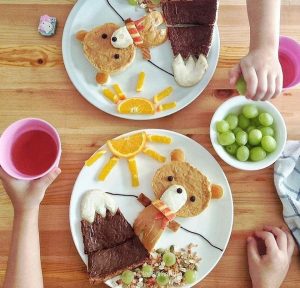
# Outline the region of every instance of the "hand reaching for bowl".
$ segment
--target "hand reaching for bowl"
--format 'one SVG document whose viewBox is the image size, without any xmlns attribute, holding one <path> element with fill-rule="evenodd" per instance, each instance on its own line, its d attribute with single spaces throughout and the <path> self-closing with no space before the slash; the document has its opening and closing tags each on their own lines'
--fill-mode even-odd
<svg viewBox="0 0 300 288">
<path fill-rule="evenodd" d="M 266 225 L 262 231 L 256 231 L 253 238 L 251 235 L 247 240 L 248 262 L 249 268 L 249 272 L 252 282 L 253 288 L 265 288 L 269 287 L 276 288 L 280 287 L 288 271 L 295 244 L 292 236 L 288 230 Z M 266 249 L 266 253 L 260 253 L 259 244 L 259 240 L 262 240 Z"/>
</svg>

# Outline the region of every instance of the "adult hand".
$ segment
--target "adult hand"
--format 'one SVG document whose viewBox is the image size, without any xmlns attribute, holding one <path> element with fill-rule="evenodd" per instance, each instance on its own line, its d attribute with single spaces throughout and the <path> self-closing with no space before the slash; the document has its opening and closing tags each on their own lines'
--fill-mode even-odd
<svg viewBox="0 0 300 288">
<path fill-rule="evenodd" d="M 250 277 L 254 288 L 279 288 L 283 281 L 288 271 L 295 244 L 292 236 L 289 231 L 271 226 L 265 226 L 263 231 L 256 231 L 254 234 L 255 237 L 250 236 L 247 240 L 248 261 Z M 257 238 L 263 240 L 266 247 L 266 255 L 260 255 L 259 251 Z"/>
</svg>

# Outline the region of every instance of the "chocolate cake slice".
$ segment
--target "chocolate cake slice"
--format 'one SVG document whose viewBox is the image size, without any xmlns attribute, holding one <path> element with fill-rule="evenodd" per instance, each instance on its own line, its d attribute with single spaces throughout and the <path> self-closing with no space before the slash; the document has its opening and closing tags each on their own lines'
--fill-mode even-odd
<svg viewBox="0 0 300 288">
<path fill-rule="evenodd" d="M 119 210 L 117 210 L 116 214 L 112 215 L 110 211 L 107 210 L 106 217 L 104 218 L 100 215 L 96 213 L 95 219 L 93 223 L 89 223 L 88 221 L 84 220 L 81 221 L 81 229 L 83 237 L 84 247 L 85 253 L 89 254 L 95 251 L 110 248 L 122 244 L 129 239 L 130 239 L 135 235 L 133 230 L 131 226 L 127 221 Z"/>
<path fill-rule="evenodd" d="M 191 55 L 196 57 L 202 54 L 206 56 L 208 55 L 211 45 L 214 25 L 202 25 L 201 26 L 181 27 L 168 27 L 168 34 L 171 44 L 174 55 L 176 56 L 180 53 L 183 58 L 187 58 Z"/>
<path fill-rule="evenodd" d="M 197 25 L 202 24 L 208 24 L 212 25 L 215 23 L 216 19 L 218 4 L 218 0 L 184 0 L 178 1 L 164 1 L 162 4 L 162 8 L 164 16 L 168 25 L 189 24 Z"/>
<path fill-rule="evenodd" d="M 122 244 L 115 247 L 103 250 L 100 250 L 89 255 L 88 264 L 88 270 L 90 277 L 90 284 L 97 284 L 103 282 L 116 276 L 122 273 L 126 269 L 130 270 L 135 268 L 145 263 L 149 256 L 148 251 L 144 247 L 137 236 L 134 237 Z"/>
</svg>

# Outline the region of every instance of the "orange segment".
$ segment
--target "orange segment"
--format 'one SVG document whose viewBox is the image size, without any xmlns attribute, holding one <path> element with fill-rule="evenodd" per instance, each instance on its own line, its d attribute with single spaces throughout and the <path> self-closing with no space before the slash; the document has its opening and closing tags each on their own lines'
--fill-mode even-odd
<svg viewBox="0 0 300 288">
<path fill-rule="evenodd" d="M 173 90 L 173 88 L 171 87 L 167 87 L 167 88 L 160 92 L 154 96 L 154 103 L 156 104 L 161 101 L 167 97 L 171 94 L 172 94 Z"/>
<path fill-rule="evenodd" d="M 143 132 L 141 133 L 137 133 L 129 136 L 111 140 L 107 141 L 107 144 L 109 148 L 113 154 L 119 157 L 123 157 L 128 158 L 132 157 L 136 155 L 142 151 L 145 145 L 146 141 L 146 134 L 147 133 Z"/>
<path fill-rule="evenodd" d="M 138 172 L 135 158 L 129 158 L 128 161 L 129 169 L 131 173 L 132 185 L 134 187 L 138 187 L 139 185 L 139 183 Z"/>
<path fill-rule="evenodd" d="M 117 109 L 119 113 L 126 114 L 154 114 L 155 112 L 154 104 L 150 101 L 148 99 L 142 98 L 131 98 L 123 101 L 119 104 Z"/>
<path fill-rule="evenodd" d="M 91 166 L 93 164 L 107 152 L 104 150 L 100 150 L 98 151 L 92 155 L 89 159 L 85 161 L 85 165 L 87 166 Z"/>
<path fill-rule="evenodd" d="M 119 99 L 119 97 L 113 92 L 109 89 L 103 89 L 103 94 L 107 99 L 116 104 L 118 103 Z"/>
<path fill-rule="evenodd" d="M 105 165 L 100 172 L 98 178 L 100 181 L 104 181 L 108 175 L 117 163 L 119 160 L 119 158 L 113 156 L 113 157 L 110 158 L 110 159 Z"/>
<path fill-rule="evenodd" d="M 143 90 L 145 79 L 145 73 L 143 72 L 141 72 L 138 77 L 138 79 L 136 89 L 137 92 L 141 92 Z"/>
<path fill-rule="evenodd" d="M 147 140 L 151 142 L 166 144 L 171 144 L 172 142 L 172 138 L 167 136 L 157 135 L 147 135 Z"/>
<path fill-rule="evenodd" d="M 177 105 L 177 103 L 175 102 L 172 102 L 164 104 L 158 106 L 157 111 L 158 109 L 158 113 L 159 112 L 171 109 L 176 107 Z"/>
<path fill-rule="evenodd" d="M 151 149 L 146 147 L 143 151 L 143 153 L 158 161 L 163 163 L 164 162 L 166 161 L 166 157 L 165 157 L 162 155 L 161 155 L 155 151 Z"/>
<path fill-rule="evenodd" d="M 120 86 L 117 84 L 113 84 L 113 87 L 118 96 L 120 100 L 122 100 L 126 99 L 126 97 Z"/>
</svg>

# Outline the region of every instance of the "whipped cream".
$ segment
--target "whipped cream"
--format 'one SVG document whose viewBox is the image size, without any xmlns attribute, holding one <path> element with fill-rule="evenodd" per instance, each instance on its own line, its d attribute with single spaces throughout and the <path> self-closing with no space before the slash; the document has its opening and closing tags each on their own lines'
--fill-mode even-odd
<svg viewBox="0 0 300 288">
<path fill-rule="evenodd" d="M 187 87 L 193 86 L 200 82 L 202 78 L 208 67 L 208 63 L 206 57 L 202 54 L 201 53 L 197 61 L 196 62 L 192 56 L 191 55 L 185 63 L 181 55 L 179 54 L 174 60 L 172 66 L 173 66 L 174 76 L 176 81 L 180 86 Z"/>
<path fill-rule="evenodd" d="M 161 200 L 171 209 L 171 211 L 175 213 L 181 209 L 185 204 L 187 200 L 187 193 L 184 187 L 180 185 L 172 185 L 164 192 L 160 199 Z M 181 189 L 181 191 L 182 192 L 178 193 L 179 190 L 177 189 Z"/>
<path fill-rule="evenodd" d="M 111 42 L 112 45 L 116 48 L 122 49 L 127 48 L 131 45 L 133 44 L 133 40 L 129 32 L 128 31 L 126 26 L 123 26 L 115 31 L 112 35 Z"/>
<path fill-rule="evenodd" d="M 93 223 L 95 216 L 96 212 L 102 216 L 102 217 L 106 217 L 106 211 L 108 210 L 114 215 L 118 209 L 117 205 L 111 196 L 100 190 L 96 189 L 89 191 L 85 193 L 81 201 L 81 216 L 82 218 L 90 223 Z"/>
</svg>

